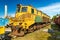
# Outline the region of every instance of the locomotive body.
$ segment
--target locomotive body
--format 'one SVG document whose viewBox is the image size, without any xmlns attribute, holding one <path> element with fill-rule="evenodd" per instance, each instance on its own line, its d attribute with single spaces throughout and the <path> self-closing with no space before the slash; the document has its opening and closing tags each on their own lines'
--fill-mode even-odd
<svg viewBox="0 0 60 40">
<path fill-rule="evenodd" d="M 21 36 L 25 34 L 27 32 L 31 32 L 37 28 L 38 24 L 42 24 L 47 23 L 49 22 L 50 18 L 47 14 L 43 13 L 43 12 L 36 9 L 31 6 L 23 6 L 19 4 L 18 3 L 16 12 L 15 17 L 11 17 L 10 19 L 9 26 L 11 26 L 13 31 L 12 30 L 12 34 L 16 35 L 20 35 Z"/>
</svg>

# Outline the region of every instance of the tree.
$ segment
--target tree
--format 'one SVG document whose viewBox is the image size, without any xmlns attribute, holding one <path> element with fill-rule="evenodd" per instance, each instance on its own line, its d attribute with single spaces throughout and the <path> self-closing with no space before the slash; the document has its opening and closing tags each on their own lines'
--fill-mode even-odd
<svg viewBox="0 0 60 40">
<path fill-rule="evenodd" d="M 52 17 L 52 21 L 53 21 L 58 17 L 56 15 Z"/>
</svg>

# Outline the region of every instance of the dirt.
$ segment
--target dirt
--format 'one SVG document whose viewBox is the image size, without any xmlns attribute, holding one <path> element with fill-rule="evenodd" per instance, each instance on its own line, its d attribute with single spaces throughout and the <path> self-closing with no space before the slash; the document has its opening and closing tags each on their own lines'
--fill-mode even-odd
<svg viewBox="0 0 60 40">
<path fill-rule="evenodd" d="M 20 37 L 12 38 L 12 40 L 49 40 L 49 38 L 51 35 L 47 32 L 41 30 L 48 29 L 50 28 L 50 24 L 49 26 L 43 28 L 32 33 L 30 33 L 24 36 L 25 37 Z"/>
</svg>

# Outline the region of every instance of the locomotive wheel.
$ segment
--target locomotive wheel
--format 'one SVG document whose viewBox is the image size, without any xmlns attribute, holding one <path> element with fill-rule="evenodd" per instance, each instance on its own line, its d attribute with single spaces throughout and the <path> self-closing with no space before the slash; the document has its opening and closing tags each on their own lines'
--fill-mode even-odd
<svg viewBox="0 0 60 40">
<path fill-rule="evenodd" d="M 37 27 L 37 30 L 40 29 L 40 25 L 35 26 Z"/>
<path fill-rule="evenodd" d="M 28 31 L 28 30 L 29 29 L 25 29 L 23 30 L 26 35 Z"/>
<path fill-rule="evenodd" d="M 25 31 L 20 31 L 20 33 L 12 34 L 8 35 L 11 36 L 13 38 L 19 37 L 23 37 L 25 35 L 24 32 Z"/>
<path fill-rule="evenodd" d="M 41 25 L 39 25 L 40 30 L 43 26 Z"/>
<path fill-rule="evenodd" d="M 34 31 L 37 29 L 36 25 L 33 26 Z"/>
<path fill-rule="evenodd" d="M 47 24 L 43 24 L 43 27 L 47 26 L 45 25 Z"/>
<path fill-rule="evenodd" d="M 17 36 L 24 36 L 25 33 L 23 32 L 25 31 L 19 30 L 21 32 L 18 32 L 18 30 L 16 30 L 12 32 L 11 35 L 12 37 Z"/>
<path fill-rule="evenodd" d="M 24 30 L 21 28 L 22 29 L 19 28 L 17 36 L 24 36 L 25 34 Z"/>
<path fill-rule="evenodd" d="M 35 29 L 32 28 L 28 29 L 28 33 L 34 32 L 34 30 Z"/>
<path fill-rule="evenodd" d="M 44 26 L 41 25 L 40 24 L 38 29 L 40 29 Z"/>
<path fill-rule="evenodd" d="M 25 32 L 24 34 L 24 31 L 19 31 L 21 32 L 16 35 L 18 36 L 22 36 L 20 37 L 24 36 Z"/>
</svg>

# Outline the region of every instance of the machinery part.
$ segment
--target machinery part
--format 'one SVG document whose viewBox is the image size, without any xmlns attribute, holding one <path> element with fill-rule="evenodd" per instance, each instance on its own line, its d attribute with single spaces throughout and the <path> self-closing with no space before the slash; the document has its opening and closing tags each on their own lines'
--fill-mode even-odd
<svg viewBox="0 0 60 40">
<path fill-rule="evenodd" d="M 28 29 L 28 33 L 34 32 L 33 26 L 32 28 L 30 28 Z"/>
<path fill-rule="evenodd" d="M 33 28 L 35 30 L 33 31 L 37 30 L 37 28 L 35 24 Z"/>
<path fill-rule="evenodd" d="M 20 37 L 24 36 L 24 31 L 19 31 L 21 32 L 16 35 L 18 36 L 22 36 Z"/>
<path fill-rule="evenodd" d="M 13 30 L 11 34 L 11 35 L 16 36 L 24 36 L 24 34 L 25 34 L 23 29 L 19 27 L 12 27 L 12 31 Z"/>
</svg>

